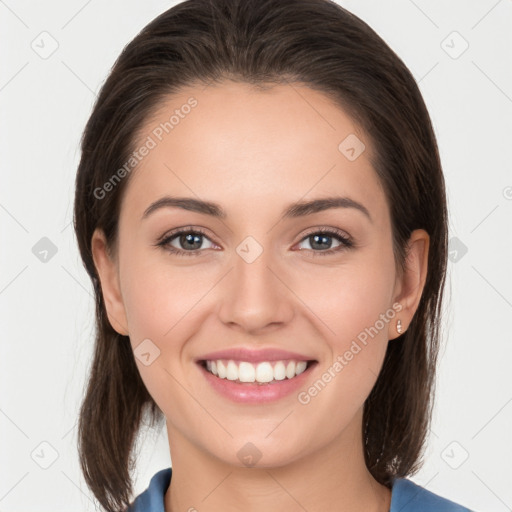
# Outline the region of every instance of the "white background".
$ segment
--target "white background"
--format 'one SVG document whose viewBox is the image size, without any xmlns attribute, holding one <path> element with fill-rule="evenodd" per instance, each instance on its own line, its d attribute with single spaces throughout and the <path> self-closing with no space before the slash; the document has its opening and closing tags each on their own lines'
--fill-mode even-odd
<svg viewBox="0 0 512 512">
<path fill-rule="evenodd" d="M 74 182 L 79 155 L 79 140 L 97 93 L 119 53 L 144 25 L 175 3 L 166 1 L 77 0 L 36 2 L 0 0 L 0 105 L 1 109 L 0 268 L 1 345 L 0 366 L 0 508 L 3 512 L 94 510 L 94 503 L 80 473 L 76 449 L 76 419 L 92 349 L 94 309 L 92 287 L 80 260 L 72 225 Z M 447 183 L 450 214 L 450 236 L 461 240 L 451 256 L 444 344 L 441 354 L 435 415 L 423 469 L 410 479 L 439 494 L 480 512 L 504 512 L 512 509 L 512 446 L 511 324 L 512 316 L 512 167 L 509 150 L 512 137 L 512 0 L 411 1 L 346 0 L 340 3 L 367 22 L 402 58 L 417 80 L 433 120 Z M 155 472 L 170 465 L 165 429 L 159 434 L 148 433 L 142 440 L 135 492 L 142 492 Z M 58 252 L 44 264 L 31 250 L 44 236 L 50 239 Z M 55 52 L 44 60 L 30 47 L 45 37 L 48 49 L 52 39 L 40 34 L 46 30 L 59 45 Z M 51 462 L 55 449 L 57 458 L 46 470 L 40 466 Z M 466 40 L 470 47 L 455 59 Z"/>
</svg>

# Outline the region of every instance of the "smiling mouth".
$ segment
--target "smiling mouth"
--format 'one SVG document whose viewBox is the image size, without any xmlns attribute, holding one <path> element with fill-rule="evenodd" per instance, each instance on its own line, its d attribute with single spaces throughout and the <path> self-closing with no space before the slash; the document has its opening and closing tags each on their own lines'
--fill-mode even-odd
<svg viewBox="0 0 512 512">
<path fill-rule="evenodd" d="M 310 370 L 317 362 L 316 360 L 302 361 L 292 359 L 275 361 L 262 361 L 257 363 L 253 363 L 246 361 L 237 361 L 230 359 L 219 359 L 217 360 L 201 360 L 197 363 L 208 372 L 213 375 L 221 379 L 225 379 L 235 383 L 244 384 L 252 383 L 261 385 L 270 384 L 286 380 L 290 380 L 303 373 Z"/>
</svg>

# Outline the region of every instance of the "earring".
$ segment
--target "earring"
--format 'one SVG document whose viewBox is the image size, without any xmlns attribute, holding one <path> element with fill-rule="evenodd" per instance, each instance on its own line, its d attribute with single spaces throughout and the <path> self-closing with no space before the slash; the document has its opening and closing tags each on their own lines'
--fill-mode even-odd
<svg viewBox="0 0 512 512">
<path fill-rule="evenodd" d="M 398 318 L 396 327 L 398 334 L 401 334 L 402 332 L 402 326 L 400 318 L 399 320 Z"/>
</svg>

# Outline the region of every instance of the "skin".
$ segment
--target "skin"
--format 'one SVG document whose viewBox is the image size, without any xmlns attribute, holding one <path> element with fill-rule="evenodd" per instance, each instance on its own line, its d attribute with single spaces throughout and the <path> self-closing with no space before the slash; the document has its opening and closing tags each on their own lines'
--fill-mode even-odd
<svg viewBox="0 0 512 512">
<path fill-rule="evenodd" d="M 165 512 L 187 511 L 192 507 L 200 511 L 270 510 L 313 511 L 389 511 L 391 491 L 373 478 L 364 463 L 362 435 L 362 407 L 377 379 L 388 343 L 398 336 L 395 319 L 400 318 L 405 332 L 418 305 L 426 278 L 429 237 L 423 229 L 412 232 L 405 273 L 397 272 L 393 254 L 389 208 L 380 182 L 370 163 L 371 141 L 340 108 L 321 93 L 299 84 L 276 86 L 261 92 L 246 84 L 225 81 L 216 85 L 191 86 L 168 98 L 157 113 L 142 129 L 141 142 L 193 95 L 199 103 L 141 162 L 132 174 L 121 205 L 117 253 L 109 258 L 102 231 L 94 231 L 92 248 L 111 324 L 120 334 L 129 335 L 133 349 L 148 337 L 161 353 L 148 367 L 135 358 L 144 383 L 165 415 L 173 469 L 172 481 L 165 496 Z M 307 406 L 298 402 L 296 393 L 266 405 L 233 403 L 211 389 L 194 360 L 210 351 L 242 346 L 252 348 L 276 347 L 305 354 L 319 362 L 309 377 L 308 386 L 317 380 L 367 327 L 371 326 L 397 302 L 402 308 Z M 281 212 L 292 202 L 333 195 L 348 196 L 367 207 L 371 220 L 355 208 L 330 209 L 300 218 L 280 220 Z M 228 212 L 225 220 L 177 208 L 163 208 L 141 221 L 144 210 L 165 194 L 198 198 L 217 202 Z M 207 232 L 197 256 L 179 256 L 154 245 L 159 237 L 177 227 L 201 227 Z M 336 228 L 352 238 L 355 245 L 329 255 L 316 254 L 341 244 L 334 236 L 323 248 L 315 248 L 310 236 L 320 227 Z M 349 134 L 356 134 L 367 149 L 352 162 L 337 147 Z M 252 236 L 264 250 L 252 263 L 247 263 L 235 250 L 247 236 Z M 249 441 L 263 454 L 255 467 L 246 467 L 236 454 Z M 171 245 L 186 251 L 177 236 Z"/>
</svg>

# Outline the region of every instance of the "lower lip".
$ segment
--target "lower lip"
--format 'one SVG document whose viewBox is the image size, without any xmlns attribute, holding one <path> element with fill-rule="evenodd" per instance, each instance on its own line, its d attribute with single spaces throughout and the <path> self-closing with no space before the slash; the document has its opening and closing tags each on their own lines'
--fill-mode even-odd
<svg viewBox="0 0 512 512">
<path fill-rule="evenodd" d="M 240 383 L 226 379 L 222 379 L 214 375 L 203 367 L 201 363 L 197 364 L 210 385 L 219 393 L 232 401 L 244 403 L 263 403 L 275 401 L 289 395 L 300 388 L 304 386 L 312 370 L 317 363 L 309 363 L 305 371 L 291 379 L 286 378 L 280 381 L 273 380 L 269 383 L 261 384 L 255 383 Z"/>
</svg>

